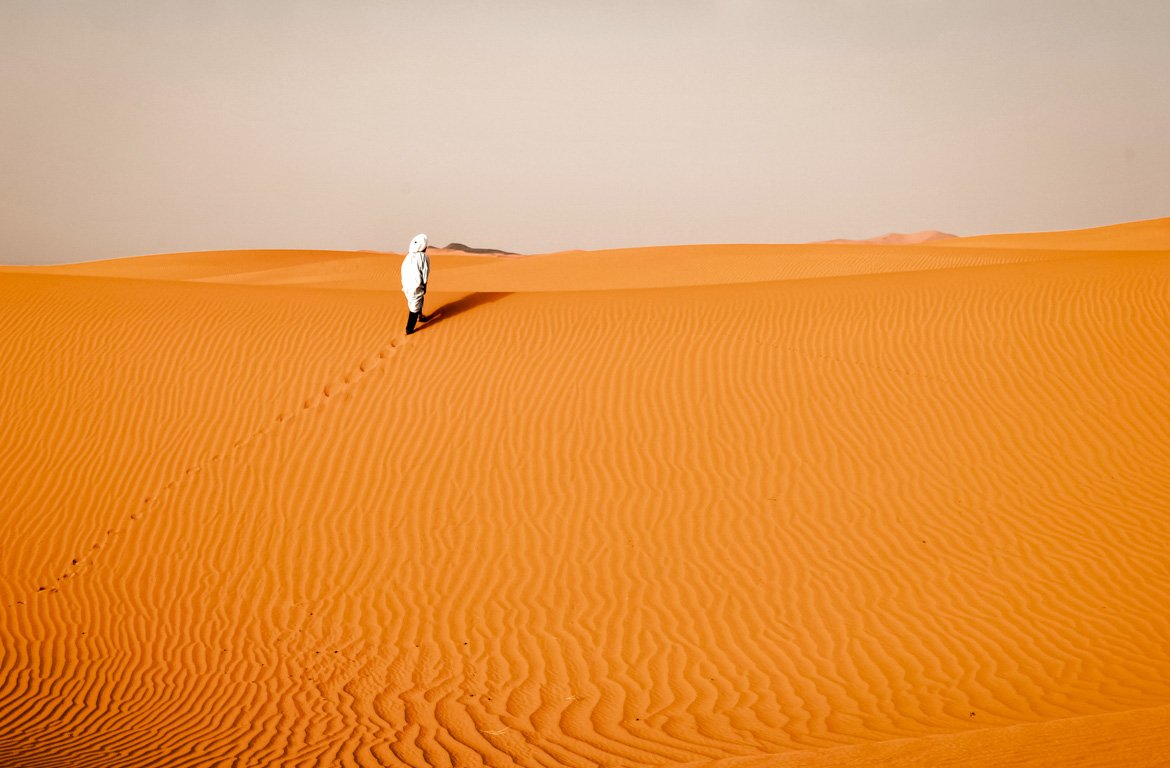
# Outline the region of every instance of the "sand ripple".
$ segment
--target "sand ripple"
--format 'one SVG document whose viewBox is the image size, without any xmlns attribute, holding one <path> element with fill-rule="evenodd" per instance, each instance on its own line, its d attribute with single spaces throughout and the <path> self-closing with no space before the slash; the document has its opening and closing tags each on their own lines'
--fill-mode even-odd
<svg viewBox="0 0 1170 768">
<path fill-rule="evenodd" d="M 1161 734 L 1170 697 L 1170 518 L 1170 252 L 978 252 L 947 262 L 931 246 L 885 247 L 896 269 L 843 268 L 834 245 L 819 274 L 762 276 L 776 261 L 762 253 L 737 282 L 660 279 L 663 254 L 632 260 L 623 290 L 566 289 L 588 265 L 581 254 L 438 267 L 434 280 L 440 317 L 413 337 L 402 336 L 402 298 L 392 290 L 337 290 L 375 262 L 369 257 L 218 263 L 194 275 L 167 261 L 172 280 L 0 272 L 0 514 L 6 535 L 0 574 L 0 763 L 18 765 L 818 765 L 967 762 L 1143 765 L 1170 746 Z M 301 285 L 244 285 L 262 273 Z"/>
</svg>

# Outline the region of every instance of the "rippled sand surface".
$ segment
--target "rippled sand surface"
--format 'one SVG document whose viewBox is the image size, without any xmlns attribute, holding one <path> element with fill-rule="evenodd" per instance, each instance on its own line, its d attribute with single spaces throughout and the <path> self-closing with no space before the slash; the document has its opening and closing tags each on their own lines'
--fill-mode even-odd
<svg viewBox="0 0 1170 768">
<path fill-rule="evenodd" d="M 1170 754 L 1170 219 L 1078 232 L 957 239 L 919 245 L 685 246 L 501 258 L 436 254 L 428 304 L 436 319 L 406 338 L 396 255 L 298 250 L 173 254 L 52 268 L 0 268 L 0 611 L 0 764 L 21 766 L 340 765 L 579 766 L 1166 765 Z"/>
</svg>

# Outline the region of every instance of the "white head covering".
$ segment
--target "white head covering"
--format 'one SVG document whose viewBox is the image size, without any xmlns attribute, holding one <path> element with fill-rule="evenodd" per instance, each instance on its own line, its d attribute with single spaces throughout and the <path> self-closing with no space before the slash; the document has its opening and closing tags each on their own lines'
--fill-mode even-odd
<svg viewBox="0 0 1170 768">
<path fill-rule="evenodd" d="M 426 234 L 418 234 L 412 239 L 409 250 L 404 259 L 401 268 L 402 289 L 406 297 L 409 309 L 413 312 L 421 311 L 427 283 L 429 276 L 429 259 L 426 254 L 428 240 Z"/>
</svg>

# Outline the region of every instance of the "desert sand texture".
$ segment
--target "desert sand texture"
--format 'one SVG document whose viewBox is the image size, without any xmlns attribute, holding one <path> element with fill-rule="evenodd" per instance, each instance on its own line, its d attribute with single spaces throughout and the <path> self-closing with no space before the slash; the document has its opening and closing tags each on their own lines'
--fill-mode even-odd
<svg viewBox="0 0 1170 768">
<path fill-rule="evenodd" d="M 556 253 L 520 258 L 435 254 L 427 307 L 436 318 L 407 338 L 396 254 L 307 251 L 179 253 L 60 267 L 0 269 L 0 612 L 0 764 L 8 766 L 834 766 L 939 765 L 1166 766 L 1170 753 L 1170 219 L 1079 232 L 952 239 L 918 245 L 719 245 Z"/>
</svg>

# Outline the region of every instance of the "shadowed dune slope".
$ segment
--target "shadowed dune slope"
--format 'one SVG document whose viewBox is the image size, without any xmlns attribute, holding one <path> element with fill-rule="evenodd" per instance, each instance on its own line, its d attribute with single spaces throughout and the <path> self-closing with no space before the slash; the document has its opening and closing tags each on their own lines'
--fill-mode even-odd
<svg viewBox="0 0 1170 768">
<path fill-rule="evenodd" d="M 1152 765 L 1165 756 L 1170 671 L 1170 253 L 1154 252 L 971 254 L 975 262 L 947 261 L 930 246 L 885 247 L 898 272 L 842 274 L 850 257 L 786 272 L 768 254 L 743 256 L 745 282 L 701 285 L 684 248 L 675 285 L 657 254 L 600 255 L 599 271 L 626 259 L 624 291 L 590 291 L 584 254 L 437 267 L 427 305 L 438 317 L 408 339 L 396 290 L 340 290 L 327 262 L 236 261 L 164 280 L 0 270 L 0 517 L 5 535 L 0 571 L 0 765 L 367 765 L 676 766 L 849 765 Z M 298 272 L 304 285 L 240 285 L 204 282 L 274 269 Z"/>
</svg>

